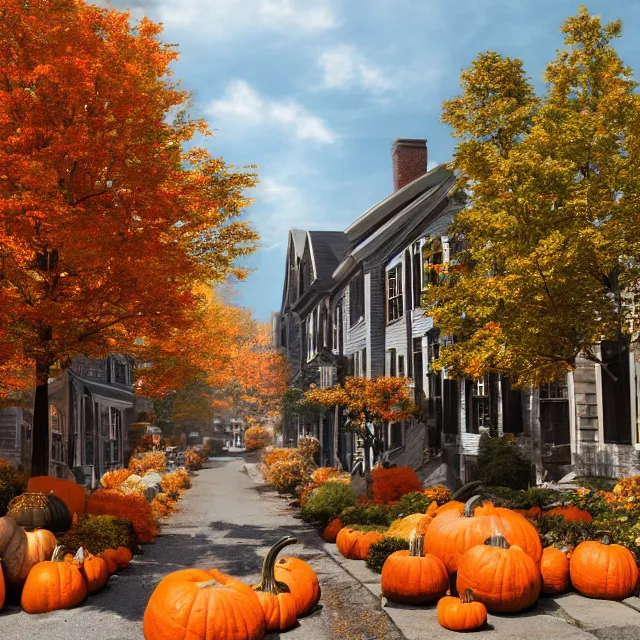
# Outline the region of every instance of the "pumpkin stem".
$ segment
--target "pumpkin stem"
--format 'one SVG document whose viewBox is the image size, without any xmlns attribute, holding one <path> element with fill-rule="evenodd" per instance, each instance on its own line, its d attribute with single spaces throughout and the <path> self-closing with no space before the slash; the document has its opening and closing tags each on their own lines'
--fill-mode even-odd
<svg viewBox="0 0 640 640">
<path fill-rule="evenodd" d="M 460 598 L 461 602 L 466 604 L 474 602 L 473 592 L 472 589 L 468 588 L 460 595 Z"/>
<path fill-rule="evenodd" d="M 502 549 L 509 549 L 510 545 L 504 536 L 500 534 L 492 535 L 492 536 L 485 540 L 484 545 L 490 546 Z"/>
<path fill-rule="evenodd" d="M 284 592 L 291 592 L 288 585 L 275 579 L 274 570 L 276 560 L 279 553 L 286 546 L 297 543 L 297 539 L 286 535 L 275 543 L 268 552 L 263 561 L 260 583 L 251 587 L 256 591 L 261 591 L 277 595 Z"/>
<path fill-rule="evenodd" d="M 409 555 L 411 556 L 424 557 L 424 535 L 417 533 L 417 529 L 413 529 L 410 535 L 409 542 Z"/>
<path fill-rule="evenodd" d="M 484 502 L 484 497 L 478 495 L 473 496 L 466 502 L 463 513 L 465 517 L 474 517 L 474 511 L 476 506 L 480 506 L 480 504 Z"/>
<path fill-rule="evenodd" d="M 56 562 L 63 562 L 64 560 L 65 550 L 63 545 L 57 545 L 54 549 L 52 555 L 51 561 Z"/>
<path fill-rule="evenodd" d="M 600 538 L 601 538 L 600 542 L 605 545 L 608 545 L 613 544 L 614 541 L 611 532 L 602 530 L 601 531 L 597 531 L 595 535 Z"/>
<path fill-rule="evenodd" d="M 196 583 L 196 586 L 203 589 L 206 588 L 214 586 L 218 584 L 218 581 L 215 579 L 208 580 L 210 581 Z"/>
</svg>

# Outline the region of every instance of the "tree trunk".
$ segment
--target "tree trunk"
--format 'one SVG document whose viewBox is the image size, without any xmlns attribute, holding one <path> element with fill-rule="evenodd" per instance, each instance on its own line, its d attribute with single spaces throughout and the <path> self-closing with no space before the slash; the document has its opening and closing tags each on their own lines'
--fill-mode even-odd
<svg viewBox="0 0 640 640">
<path fill-rule="evenodd" d="M 50 360 L 45 358 L 36 358 L 36 386 L 33 417 L 31 476 L 49 476 L 49 414 L 48 391 L 48 381 L 51 365 Z"/>
</svg>

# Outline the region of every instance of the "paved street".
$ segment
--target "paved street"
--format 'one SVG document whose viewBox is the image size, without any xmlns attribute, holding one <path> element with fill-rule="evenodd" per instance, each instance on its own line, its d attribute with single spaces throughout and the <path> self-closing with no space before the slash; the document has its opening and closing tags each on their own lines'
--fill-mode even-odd
<svg viewBox="0 0 640 640">
<path fill-rule="evenodd" d="M 16 607 L 7 607 L 0 614 L 0 640 L 85 640 L 92 637 L 102 640 L 142 640 L 142 619 L 147 601 L 157 582 L 169 572 L 186 567 L 218 568 L 251 583 L 257 582 L 262 558 L 269 546 L 284 534 L 293 533 L 301 543 L 287 548 L 287 554 L 296 555 L 309 561 L 318 573 L 322 588 L 322 609 L 301 621 L 299 627 L 280 636 L 271 634 L 270 639 L 281 637 L 290 640 L 320 640 L 339 637 L 360 640 L 367 638 L 401 639 L 401 635 L 379 607 L 377 599 L 353 577 L 342 569 L 324 550 L 322 541 L 315 532 L 293 516 L 285 501 L 273 494 L 260 493 L 249 477 L 242 472 L 243 462 L 240 457 L 214 460 L 208 469 L 202 470 L 180 504 L 181 510 L 162 531 L 155 543 L 144 547 L 144 555 L 138 556 L 123 573 L 112 577 L 107 588 L 76 609 L 37 616 L 29 616 Z"/>
</svg>

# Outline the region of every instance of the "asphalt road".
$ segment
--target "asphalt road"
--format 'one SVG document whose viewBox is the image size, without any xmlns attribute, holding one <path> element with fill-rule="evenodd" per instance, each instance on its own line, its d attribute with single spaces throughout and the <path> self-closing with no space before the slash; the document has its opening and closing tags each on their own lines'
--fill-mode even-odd
<svg viewBox="0 0 640 640">
<path fill-rule="evenodd" d="M 284 634 L 267 636 L 271 640 L 320 640 L 338 638 L 357 640 L 373 639 L 398 640 L 404 637 L 380 608 L 377 599 L 326 552 L 316 532 L 300 521 L 284 499 L 272 493 L 261 492 L 242 470 L 242 458 L 217 458 L 201 471 L 181 503 L 181 509 L 162 530 L 154 544 L 145 546 L 143 555 L 138 555 L 126 570 L 112 578 L 106 588 L 75 609 L 30 617 L 17 606 L 7 605 L 0 614 L 0 640 L 85 640 L 92 637 L 101 640 L 143 640 L 142 620 L 147 601 L 159 580 L 170 572 L 187 567 L 217 568 L 252 584 L 257 582 L 262 559 L 270 545 L 284 535 L 294 534 L 300 543 L 287 548 L 286 553 L 306 559 L 318 573 L 322 590 L 321 609 L 300 621 L 299 626 Z"/>
</svg>

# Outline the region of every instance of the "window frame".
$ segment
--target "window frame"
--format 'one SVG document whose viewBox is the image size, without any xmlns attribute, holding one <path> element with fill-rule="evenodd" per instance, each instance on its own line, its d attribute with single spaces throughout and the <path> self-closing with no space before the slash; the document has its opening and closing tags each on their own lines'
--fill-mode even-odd
<svg viewBox="0 0 640 640">
<path fill-rule="evenodd" d="M 403 261 L 399 262 L 386 270 L 386 289 L 387 325 L 390 325 L 404 318 Z"/>
<path fill-rule="evenodd" d="M 360 270 L 349 282 L 349 326 L 352 327 L 356 325 L 362 320 L 364 319 L 365 311 L 364 273 L 364 270 Z"/>
</svg>

